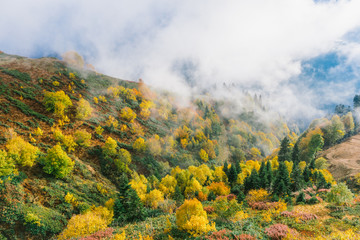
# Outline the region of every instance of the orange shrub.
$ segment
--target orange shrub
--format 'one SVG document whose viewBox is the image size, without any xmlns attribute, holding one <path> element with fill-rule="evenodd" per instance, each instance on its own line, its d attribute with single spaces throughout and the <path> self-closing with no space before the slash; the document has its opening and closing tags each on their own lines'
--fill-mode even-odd
<svg viewBox="0 0 360 240">
<path fill-rule="evenodd" d="M 230 192 L 230 188 L 226 186 L 224 182 L 212 182 L 214 183 L 210 183 L 212 184 L 206 188 L 210 189 L 208 190 L 214 192 L 215 195 L 219 196 L 228 195 Z"/>
</svg>

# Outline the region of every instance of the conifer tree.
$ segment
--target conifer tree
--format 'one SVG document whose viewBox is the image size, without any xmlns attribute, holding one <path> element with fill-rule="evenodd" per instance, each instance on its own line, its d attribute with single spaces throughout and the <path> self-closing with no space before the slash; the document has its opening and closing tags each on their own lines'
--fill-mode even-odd
<svg viewBox="0 0 360 240">
<path fill-rule="evenodd" d="M 266 185 L 267 183 L 266 188 L 270 189 L 272 187 L 273 177 L 273 173 L 271 165 L 271 162 L 269 161 L 267 161 L 266 168 L 266 175 L 267 173 L 266 178 L 267 178 Z"/>
<path fill-rule="evenodd" d="M 235 165 L 237 174 L 240 174 L 242 171 L 240 164 L 240 162 L 237 158 L 235 161 Z"/>
<path fill-rule="evenodd" d="M 285 137 L 281 142 L 280 150 L 278 154 L 278 160 L 279 162 L 290 161 L 291 155 L 290 142 L 288 137 Z"/>
<path fill-rule="evenodd" d="M 176 185 L 174 194 L 173 195 L 173 199 L 178 203 L 182 203 L 184 200 L 184 196 L 181 191 L 180 187 L 177 185 Z"/>
<path fill-rule="evenodd" d="M 268 184 L 267 183 L 267 177 L 266 166 L 264 161 L 262 161 L 261 166 L 259 171 L 260 185 L 261 188 L 266 188 Z"/>
<path fill-rule="evenodd" d="M 251 173 L 251 175 L 246 178 L 245 181 L 244 185 L 245 189 L 245 192 L 247 192 L 252 189 L 259 189 L 260 187 L 260 179 L 258 174 L 255 168 L 254 168 Z"/>
<path fill-rule="evenodd" d="M 322 173 L 323 172 L 318 172 L 316 179 L 316 185 L 318 189 L 324 188 L 328 187 L 326 186 L 328 185 L 324 176 Z"/>
<path fill-rule="evenodd" d="M 310 181 L 311 176 L 311 172 L 308 166 L 309 165 L 307 165 L 304 170 L 303 173 L 303 178 L 306 184 L 307 183 Z"/>
<path fill-rule="evenodd" d="M 304 185 L 304 181 L 303 176 L 299 167 L 298 163 L 294 162 L 291 174 L 291 187 L 292 191 L 297 191 L 301 189 Z"/>
<path fill-rule="evenodd" d="M 120 177 L 121 179 L 119 186 L 120 193 L 118 197 L 114 204 L 114 218 L 120 226 L 121 225 L 127 222 L 131 222 L 145 219 L 145 209 L 139 197 L 134 189 L 132 189 L 126 176 L 124 174 Z"/>
<path fill-rule="evenodd" d="M 279 196 L 283 196 L 290 192 L 290 182 L 289 173 L 286 166 L 284 162 L 280 162 L 276 177 L 274 184 L 274 194 L 278 195 Z"/>
<path fill-rule="evenodd" d="M 294 165 L 299 163 L 300 162 L 299 155 L 299 149 L 298 142 L 296 142 L 293 148 L 292 155 L 291 161 L 292 160 L 294 164 Z"/>
<path fill-rule="evenodd" d="M 225 161 L 223 169 L 224 173 L 228 176 L 228 165 L 227 161 Z"/>
<path fill-rule="evenodd" d="M 235 183 L 236 183 L 237 178 L 238 174 L 236 170 L 235 164 L 232 164 L 229 171 L 228 172 L 228 179 L 231 186 Z"/>
</svg>

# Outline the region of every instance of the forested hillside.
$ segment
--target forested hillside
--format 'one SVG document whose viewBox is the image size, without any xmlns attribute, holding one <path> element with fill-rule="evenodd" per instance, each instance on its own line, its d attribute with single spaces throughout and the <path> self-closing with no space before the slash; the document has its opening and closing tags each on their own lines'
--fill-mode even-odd
<svg viewBox="0 0 360 240">
<path fill-rule="evenodd" d="M 357 111 L 340 109 L 331 117 L 314 120 L 306 131 L 299 133 L 296 126 L 288 127 L 285 120 L 274 109 L 270 110 L 263 104 L 260 96 L 243 93 L 241 109 L 228 99 L 220 99 L 207 94 L 193 96 L 185 103 L 179 101 L 175 93 L 154 89 L 142 80 L 136 82 L 117 79 L 98 73 L 90 66 L 85 67 L 81 59 L 64 59 L 68 62 L 52 58 L 31 59 L 0 53 L 0 239 L 229 239 L 334 239 L 357 239 L 360 225 L 359 198 L 352 191 L 343 183 L 337 183 L 328 170 L 329 162 L 321 156 L 321 151 L 338 143 L 358 132 L 353 115 Z"/>
</svg>

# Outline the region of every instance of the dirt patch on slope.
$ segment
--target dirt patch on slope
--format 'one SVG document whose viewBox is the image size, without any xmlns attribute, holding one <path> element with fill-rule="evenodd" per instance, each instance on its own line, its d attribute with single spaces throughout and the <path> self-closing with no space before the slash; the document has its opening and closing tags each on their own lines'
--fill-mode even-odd
<svg viewBox="0 0 360 240">
<path fill-rule="evenodd" d="M 328 149 L 324 151 L 321 155 L 327 159 L 328 159 L 330 165 L 329 170 L 333 175 L 336 180 L 341 180 L 348 177 L 360 172 L 360 133 L 350 138 L 344 142 Z"/>
</svg>

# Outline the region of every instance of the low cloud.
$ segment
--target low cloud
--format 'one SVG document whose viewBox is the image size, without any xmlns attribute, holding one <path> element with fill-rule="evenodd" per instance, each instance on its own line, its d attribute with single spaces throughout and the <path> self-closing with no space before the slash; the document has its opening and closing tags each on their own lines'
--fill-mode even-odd
<svg viewBox="0 0 360 240">
<path fill-rule="evenodd" d="M 221 96 L 229 94 L 219 92 L 221 88 L 212 88 L 224 84 L 262 94 L 269 107 L 279 111 L 283 115 L 295 118 L 300 116 L 310 118 L 321 114 L 319 100 L 325 100 L 332 104 L 347 98 L 356 91 L 358 71 L 356 65 L 360 60 L 360 44 L 356 38 L 360 23 L 360 1 L 334 1 L 290 0 L 198 1 L 183 0 L 179 1 L 151 0 L 127 1 L 80 1 L 60 0 L 48 1 L 42 0 L 26 1 L 14 0 L 3 3 L 0 19 L 0 49 L 9 53 L 30 56 L 39 56 L 76 50 L 100 71 L 110 75 L 125 79 L 136 80 L 140 78 L 151 85 L 175 91 L 186 97 L 200 92 L 205 89 L 217 89 L 211 93 Z M 353 78 L 341 83 L 317 84 L 331 94 L 323 98 L 323 92 L 311 87 L 311 82 L 319 81 L 304 74 L 304 62 L 330 52 L 344 56 L 345 60 L 331 71 L 345 71 L 348 66 L 353 68 Z"/>
</svg>

